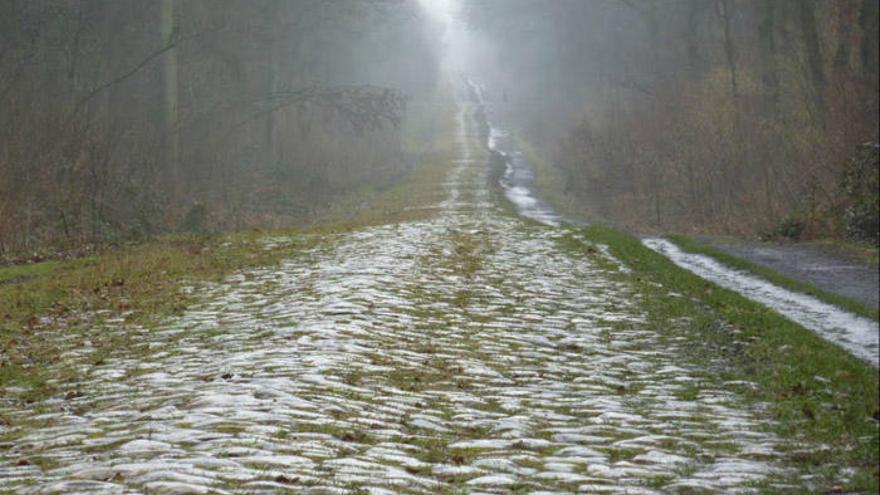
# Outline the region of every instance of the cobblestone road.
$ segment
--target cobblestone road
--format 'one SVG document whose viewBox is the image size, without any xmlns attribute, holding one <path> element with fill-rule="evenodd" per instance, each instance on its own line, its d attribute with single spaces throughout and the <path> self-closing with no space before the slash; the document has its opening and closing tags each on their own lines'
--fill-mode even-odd
<svg viewBox="0 0 880 495">
<path fill-rule="evenodd" d="M 624 268 L 599 247 L 580 257 L 563 247 L 573 236 L 566 229 L 535 225 L 504 213 L 487 184 L 486 158 L 471 104 L 462 103 L 459 118 L 459 156 L 445 185 L 448 197 L 432 219 L 332 236 L 274 268 L 243 272 L 204 292 L 201 304 L 158 328 L 132 332 L 136 347 L 150 348 L 149 356 L 113 357 L 97 367 L 85 362 L 86 349 L 71 350 L 68 361 L 82 360 L 83 379 L 74 392 L 33 405 L 4 399 L 0 413 L 8 421 L 0 430 L 0 489 L 16 493 L 138 493 L 161 494 L 236 493 L 374 494 L 395 493 L 686 493 L 751 491 L 755 485 L 800 476 L 785 469 L 779 443 L 755 406 L 747 407 L 738 393 L 750 384 L 714 382 L 710 373 L 682 359 L 677 342 L 648 325 Z"/>
</svg>

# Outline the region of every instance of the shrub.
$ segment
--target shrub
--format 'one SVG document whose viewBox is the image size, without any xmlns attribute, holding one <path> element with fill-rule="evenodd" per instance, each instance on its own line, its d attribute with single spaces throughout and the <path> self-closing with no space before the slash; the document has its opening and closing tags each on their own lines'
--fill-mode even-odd
<svg viewBox="0 0 880 495">
<path fill-rule="evenodd" d="M 806 228 L 806 223 L 801 219 L 794 217 L 787 217 L 779 223 L 774 232 L 776 238 L 780 238 L 793 241 L 799 240 L 801 236 Z"/>
<path fill-rule="evenodd" d="M 858 146 L 853 156 L 849 158 L 845 164 L 841 180 L 841 190 L 843 198 L 842 219 L 842 224 L 847 237 L 858 240 L 878 241 L 880 218 L 880 163 L 880 147 L 875 143 L 868 143 Z"/>
</svg>

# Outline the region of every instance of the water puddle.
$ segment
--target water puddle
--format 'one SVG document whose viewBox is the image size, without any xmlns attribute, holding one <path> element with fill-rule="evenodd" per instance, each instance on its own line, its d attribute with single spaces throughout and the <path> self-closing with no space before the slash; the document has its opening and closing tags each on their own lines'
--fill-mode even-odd
<svg viewBox="0 0 880 495">
<path fill-rule="evenodd" d="M 562 223 L 562 219 L 549 204 L 538 197 L 535 193 L 535 176 L 533 168 L 524 155 L 515 148 L 515 143 L 508 130 L 504 129 L 499 123 L 502 119 L 500 114 L 486 98 L 484 89 L 478 84 L 469 80 L 468 84 L 486 118 L 489 129 L 486 147 L 503 157 L 505 164 L 505 170 L 500 180 L 500 184 L 508 200 L 514 205 L 518 214 L 548 226 L 559 227 Z"/>
</svg>

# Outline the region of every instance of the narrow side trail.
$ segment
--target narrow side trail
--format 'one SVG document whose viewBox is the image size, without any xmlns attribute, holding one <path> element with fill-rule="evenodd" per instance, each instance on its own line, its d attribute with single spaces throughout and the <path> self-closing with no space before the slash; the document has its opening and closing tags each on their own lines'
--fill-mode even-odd
<svg viewBox="0 0 880 495">
<path fill-rule="evenodd" d="M 820 244 L 786 243 L 757 243 L 738 240 L 734 242 L 706 237 L 702 241 L 729 254 L 769 268 L 794 279 L 812 284 L 819 288 L 860 302 L 870 308 L 877 309 L 880 305 L 880 272 L 876 266 L 865 260 L 857 258 L 836 248 Z"/>
<path fill-rule="evenodd" d="M 646 246 L 664 255 L 681 267 L 690 271 L 725 288 L 735 291 L 754 301 L 768 306 L 791 320 L 816 333 L 826 339 L 839 345 L 855 356 L 876 368 L 880 362 L 880 332 L 876 321 L 854 314 L 811 296 L 777 286 L 756 276 L 733 269 L 707 256 L 685 252 L 673 243 L 665 239 L 649 238 L 642 241 Z"/>
<path fill-rule="evenodd" d="M 639 309 L 642 296 L 629 288 L 627 271 L 600 249 L 571 249 L 584 242 L 563 228 L 540 226 L 504 213 L 489 188 L 486 149 L 479 136 L 475 104 L 463 96 L 458 119 L 458 159 L 444 186 L 448 193 L 436 216 L 429 220 L 377 227 L 329 237 L 312 248 L 294 254 L 279 268 L 248 271 L 206 291 L 201 305 L 156 329 L 134 329 L 108 321 L 106 332 L 125 332 L 144 355 L 88 363 L 85 349 L 72 349 L 66 359 L 81 363 L 82 380 L 65 395 L 34 404 L 0 398 L 0 493 L 188 494 L 211 493 L 383 494 L 388 493 L 586 493 L 753 492 L 757 487 L 807 483 L 809 475 L 785 466 L 792 449 L 819 446 L 788 446 L 769 432 L 772 425 L 740 396 L 749 383 L 720 383 L 711 368 L 686 361 L 682 342 L 653 327 Z"/>
</svg>

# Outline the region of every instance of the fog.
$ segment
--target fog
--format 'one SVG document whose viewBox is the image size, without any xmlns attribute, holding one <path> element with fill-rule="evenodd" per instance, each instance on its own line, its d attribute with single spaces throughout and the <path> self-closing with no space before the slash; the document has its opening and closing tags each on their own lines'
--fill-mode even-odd
<svg viewBox="0 0 880 495">
<path fill-rule="evenodd" d="M 431 99 L 438 79 L 437 51 L 422 8 L 414 0 L 329 2 L 315 0 L 285 1 L 65 1 L 9 2 L 0 3 L 0 88 L 4 110 L 0 118 L 3 145 L 0 168 L 0 250 L 23 251 L 50 244 L 62 247 L 150 237 L 167 231 L 207 231 L 297 225 L 310 222 L 361 187 L 384 187 L 406 173 L 413 153 L 406 149 L 403 123 L 409 103 Z"/>
<path fill-rule="evenodd" d="M 858 146 L 878 140 L 877 2 L 685 0 L 656 1 L 581 1 L 473 0 L 433 5 L 433 10 L 446 12 L 444 58 L 448 66 L 478 80 L 491 106 L 533 162 L 548 194 L 559 204 L 571 205 L 569 213 L 587 221 L 610 221 L 640 230 L 689 231 L 785 238 L 841 236 L 876 238 L 876 215 L 866 213 L 874 194 L 856 192 L 841 185 L 852 177 L 871 183 L 876 153 Z M 844 219 L 840 212 L 850 210 L 862 220 Z"/>
<path fill-rule="evenodd" d="M 568 493 L 877 493 L 880 411 L 877 253 L 880 230 L 880 150 L 878 134 L 878 0 L 0 0 L 0 494 L 217 494 L 392 495 Z"/>
<path fill-rule="evenodd" d="M 0 250 L 20 252 L 47 245 L 62 247 L 140 239 L 175 231 L 215 231 L 308 224 L 343 204 L 357 190 L 388 187 L 408 174 L 430 134 L 443 124 L 435 104 L 449 86 L 467 79 L 478 83 L 494 115 L 530 157 L 545 196 L 573 206 L 570 216 L 611 221 L 636 228 L 745 234 L 774 233 L 787 226 L 812 235 L 837 235 L 861 227 L 846 224 L 838 212 L 861 207 L 858 196 L 841 190 L 846 161 L 859 144 L 877 140 L 877 2 L 685 0 L 652 1 L 518 0 L 202 1 L 10 0 L 0 3 L 0 90 L 4 110 L 0 118 Z"/>
</svg>

